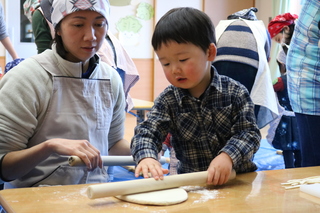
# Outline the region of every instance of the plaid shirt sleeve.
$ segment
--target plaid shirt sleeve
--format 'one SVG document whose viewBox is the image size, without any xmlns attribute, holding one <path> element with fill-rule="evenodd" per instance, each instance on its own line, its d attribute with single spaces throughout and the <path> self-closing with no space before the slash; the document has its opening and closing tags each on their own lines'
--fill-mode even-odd
<svg viewBox="0 0 320 213">
<path fill-rule="evenodd" d="M 235 97 L 232 104 L 234 109 L 233 110 L 234 113 L 233 118 L 231 130 L 231 138 L 227 142 L 220 152 L 225 152 L 230 156 L 233 161 L 234 167 L 237 172 L 245 172 L 252 171 L 256 169 L 256 167 L 252 161 L 254 154 L 258 149 L 260 144 L 261 136 L 260 132 L 256 124 L 256 121 L 254 113 L 254 105 L 250 98 L 249 93 L 245 92 L 247 90 L 241 89 L 240 86 L 238 91 L 233 91 Z"/>
</svg>

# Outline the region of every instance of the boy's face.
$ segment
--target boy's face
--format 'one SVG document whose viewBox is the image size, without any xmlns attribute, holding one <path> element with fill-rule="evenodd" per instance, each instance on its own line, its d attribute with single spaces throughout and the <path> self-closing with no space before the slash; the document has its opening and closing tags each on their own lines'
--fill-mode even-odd
<svg viewBox="0 0 320 213">
<path fill-rule="evenodd" d="M 160 48 L 156 51 L 155 51 L 158 56 L 166 77 L 169 82 L 173 85 L 180 88 L 188 89 L 192 96 L 199 97 L 205 90 L 210 83 L 211 79 L 210 75 L 211 61 L 213 61 L 216 55 L 216 48 L 214 44 L 210 44 L 207 51 L 205 52 L 199 47 L 193 44 L 189 43 L 182 43 L 180 44 L 174 41 L 171 41 L 166 44 L 162 44 Z"/>
</svg>

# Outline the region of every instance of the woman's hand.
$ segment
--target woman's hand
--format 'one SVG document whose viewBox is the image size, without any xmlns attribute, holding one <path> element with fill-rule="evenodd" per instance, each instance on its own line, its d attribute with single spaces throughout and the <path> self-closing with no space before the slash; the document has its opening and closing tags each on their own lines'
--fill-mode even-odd
<svg viewBox="0 0 320 213">
<path fill-rule="evenodd" d="M 102 161 L 99 150 L 98 150 L 91 144 L 86 140 L 74 140 L 55 138 L 46 141 L 37 145 L 23 150 L 15 151 L 10 152 L 5 155 L 2 161 L 2 174 L 4 179 L 9 180 L 13 180 L 22 177 L 36 167 L 40 163 L 48 158 L 52 154 L 68 155 L 69 156 L 74 155 L 80 157 L 90 171 L 98 167 L 102 168 Z"/>
<path fill-rule="evenodd" d="M 92 170 L 98 167 L 102 168 L 103 164 L 100 154 L 100 151 L 93 146 L 89 141 L 85 140 L 76 140 L 62 139 L 54 138 L 56 139 L 51 139 L 47 141 L 46 142 L 54 154 L 55 153 L 62 155 L 67 155 L 72 156 L 70 155 L 78 156 L 86 165 L 88 169 L 88 170 Z"/>
</svg>

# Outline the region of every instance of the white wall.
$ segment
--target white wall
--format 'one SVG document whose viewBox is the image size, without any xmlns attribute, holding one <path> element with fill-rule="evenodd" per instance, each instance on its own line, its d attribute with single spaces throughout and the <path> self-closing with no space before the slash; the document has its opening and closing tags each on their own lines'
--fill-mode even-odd
<svg viewBox="0 0 320 213">
<path fill-rule="evenodd" d="M 4 49 L 3 45 L 0 45 L 0 56 L 5 56 L 5 47 Z M 5 9 L 5 0 L 0 0 L 0 1 L 3 6 L 5 14 L 5 17 L 7 17 Z"/>
<path fill-rule="evenodd" d="M 267 27 L 268 24 L 270 20 L 268 19 L 272 18 L 273 1 L 269 0 L 255 0 L 255 5 L 257 9 L 258 7 L 258 12 L 256 14 L 257 18 L 263 21 L 266 27 Z"/>
<path fill-rule="evenodd" d="M 30 52 L 30 46 L 34 46 L 33 44 L 25 44 L 19 42 L 19 34 L 20 36 L 19 29 L 20 31 L 19 21 L 20 15 L 13 15 L 20 11 L 20 0 L 0 0 L 4 8 L 5 15 L 5 19 L 7 23 L 7 25 L 9 36 L 13 43 L 20 57 L 24 57 L 30 54 L 34 53 L 34 51 L 31 47 L 31 53 L 27 53 Z M 269 0 L 255 0 L 256 7 L 258 8 L 257 17 L 265 22 L 266 27 L 272 17 L 273 1 Z M 289 12 L 298 14 L 301 8 L 300 3 L 301 0 L 289 0 L 292 5 Z M 0 56 L 6 56 L 6 52 L 3 46 L 0 43 Z"/>
<path fill-rule="evenodd" d="M 266 27 L 273 17 L 273 13 L 272 9 L 274 8 L 273 1 L 269 0 L 255 0 L 255 5 L 258 9 L 258 11 L 256 14 L 258 19 L 262 20 L 265 23 Z M 300 15 L 299 14 L 301 9 L 301 5 L 300 4 L 301 0 L 290 0 L 290 7 L 288 11 L 286 11 L 292 13 Z"/>
<path fill-rule="evenodd" d="M 14 47 L 17 53 L 20 58 L 27 58 L 38 53 L 37 52 L 36 46 L 34 42 L 20 42 L 20 27 L 21 23 L 20 8 L 20 4 L 21 0 L 1 0 L 6 2 L 6 14 L 7 12 L 6 20 L 8 32 L 9 36 Z M 6 62 L 8 62 L 12 60 L 11 56 L 6 52 Z"/>
</svg>

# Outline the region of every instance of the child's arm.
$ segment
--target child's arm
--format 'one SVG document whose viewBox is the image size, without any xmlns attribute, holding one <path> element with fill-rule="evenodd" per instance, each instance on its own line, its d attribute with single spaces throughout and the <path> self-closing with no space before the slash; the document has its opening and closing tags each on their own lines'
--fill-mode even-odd
<svg viewBox="0 0 320 213">
<path fill-rule="evenodd" d="M 135 170 L 135 177 L 139 177 L 141 172 L 142 172 L 144 178 L 149 178 L 149 177 L 148 173 L 150 172 L 153 178 L 157 180 L 160 179 L 162 180 L 163 179 L 163 175 L 168 173 L 168 171 L 167 169 L 163 169 L 162 166 L 159 161 L 156 160 L 152 158 L 145 158 L 141 160 Z"/>
<path fill-rule="evenodd" d="M 223 152 L 216 157 L 212 160 L 207 171 L 208 171 L 208 175 L 207 184 L 220 185 L 224 184 L 225 183 L 229 180 L 233 166 L 232 160 L 229 155 Z"/>
<path fill-rule="evenodd" d="M 230 135 L 228 135 L 228 138 L 225 138 L 226 142 L 224 146 L 220 149 L 219 153 L 226 153 L 231 160 L 233 164 L 232 166 L 235 171 L 239 173 L 244 172 L 252 172 L 258 168 L 252 160 L 254 155 L 259 148 L 261 138 L 261 134 L 257 124 L 254 112 L 254 105 L 247 90 L 241 84 L 233 94 L 235 94 L 232 101 L 232 110 L 230 118 Z M 220 165 L 222 164 L 219 159 Z M 216 159 L 213 161 L 216 162 Z"/>
</svg>

